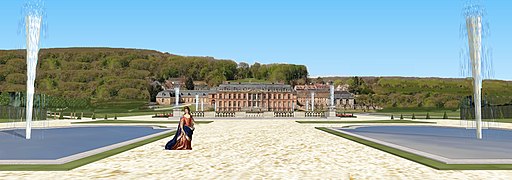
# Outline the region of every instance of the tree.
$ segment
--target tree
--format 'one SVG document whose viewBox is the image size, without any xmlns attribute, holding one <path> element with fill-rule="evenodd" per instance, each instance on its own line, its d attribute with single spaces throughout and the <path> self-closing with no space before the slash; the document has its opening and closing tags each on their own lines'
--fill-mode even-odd
<svg viewBox="0 0 512 180">
<path fill-rule="evenodd" d="M 218 70 L 215 70 L 206 77 L 206 81 L 209 87 L 213 87 L 217 86 L 227 80 L 226 78 L 221 71 L 217 69 Z"/>
<path fill-rule="evenodd" d="M 5 106 L 9 105 L 10 101 L 10 97 L 9 93 L 5 92 L 4 92 L 0 94 L 0 106 Z"/>
<path fill-rule="evenodd" d="M 236 78 L 238 79 L 242 79 L 251 78 L 252 76 L 250 68 L 250 65 L 244 62 L 240 62 L 238 65 L 237 70 L 237 74 Z"/>
<path fill-rule="evenodd" d="M 187 77 L 185 82 L 185 86 L 187 90 L 194 90 L 194 82 L 192 78 L 193 77 L 188 76 L 190 77 Z"/>
<path fill-rule="evenodd" d="M 319 77 L 317 77 L 315 83 L 320 84 L 325 84 L 325 82 L 323 78 Z"/>
<path fill-rule="evenodd" d="M 261 74 L 260 76 L 260 72 L 261 64 L 257 62 L 256 62 L 250 67 L 250 71 L 253 77 L 254 78 L 258 79 L 262 79 Z"/>
<path fill-rule="evenodd" d="M 162 86 L 161 87 L 160 83 L 151 83 L 150 85 L 149 83 L 148 91 L 150 95 L 150 102 L 156 102 L 156 96 L 157 96 L 159 92 L 163 91 Z"/>
</svg>

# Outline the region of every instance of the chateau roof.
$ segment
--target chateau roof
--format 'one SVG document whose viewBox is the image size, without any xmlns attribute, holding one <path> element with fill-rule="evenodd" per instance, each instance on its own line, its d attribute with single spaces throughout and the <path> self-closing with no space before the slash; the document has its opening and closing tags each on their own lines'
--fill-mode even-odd
<svg viewBox="0 0 512 180">
<path fill-rule="evenodd" d="M 185 97 L 195 97 L 195 95 L 203 96 L 207 96 L 207 95 L 212 92 L 209 90 L 180 90 L 180 96 Z"/>
<path fill-rule="evenodd" d="M 156 97 L 159 98 L 166 98 L 175 97 L 175 93 L 174 90 L 166 90 L 159 92 Z"/>
<path fill-rule="evenodd" d="M 217 90 L 220 91 L 261 91 L 288 92 L 292 92 L 293 88 L 289 85 L 283 84 L 267 84 L 257 83 L 259 84 L 253 83 L 232 83 L 228 84 L 220 84 Z"/>
<path fill-rule="evenodd" d="M 335 91 L 334 93 L 335 99 L 354 99 L 354 95 L 351 93 L 347 91 Z"/>
</svg>

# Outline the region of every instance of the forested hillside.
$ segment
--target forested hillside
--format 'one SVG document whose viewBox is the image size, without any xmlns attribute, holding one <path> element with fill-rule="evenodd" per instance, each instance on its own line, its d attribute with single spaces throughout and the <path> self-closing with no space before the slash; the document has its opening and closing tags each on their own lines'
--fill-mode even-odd
<svg viewBox="0 0 512 180">
<path fill-rule="evenodd" d="M 36 91 L 54 96 L 70 98 L 83 98 L 96 100 L 127 99 L 150 99 L 151 90 L 155 91 L 159 89 L 151 88 L 150 83 L 156 80 L 163 82 L 167 78 L 190 77 L 195 81 L 204 81 L 210 86 L 216 86 L 226 80 L 236 80 L 250 78 L 267 81 L 287 83 L 287 84 L 304 83 L 309 73 L 304 65 L 282 64 L 262 64 L 256 63 L 252 65 L 242 62 L 238 63 L 232 60 L 220 60 L 209 57 L 193 57 L 181 56 L 149 50 L 106 48 L 64 48 L 62 49 L 44 49 L 40 51 L 36 83 Z M 24 92 L 26 80 L 25 50 L 0 50 L 0 92 Z"/>
<path fill-rule="evenodd" d="M 326 77 L 314 79 L 310 81 L 324 82 L 333 81 L 335 85 L 346 84 L 350 85 L 350 91 L 358 95 L 357 100 L 359 104 L 363 104 L 369 106 L 378 106 L 386 108 L 436 108 L 455 109 L 459 107 L 461 99 L 472 95 L 473 89 L 471 78 L 426 78 L 404 77 Z M 483 90 L 484 102 L 492 104 L 503 104 L 512 103 L 512 82 L 508 81 L 492 80 L 484 80 L 483 85 Z"/>
</svg>

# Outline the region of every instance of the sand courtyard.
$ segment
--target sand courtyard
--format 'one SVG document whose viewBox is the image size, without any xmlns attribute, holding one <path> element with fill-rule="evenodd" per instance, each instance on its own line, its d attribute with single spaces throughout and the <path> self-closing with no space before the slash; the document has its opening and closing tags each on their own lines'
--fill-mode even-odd
<svg viewBox="0 0 512 180">
<path fill-rule="evenodd" d="M 300 124 L 291 119 L 261 120 L 240 120 L 216 120 L 212 123 L 198 125 L 194 134 L 192 143 L 193 151 L 164 151 L 163 147 L 170 137 L 88 164 L 69 171 L 0 171 L 0 177 L 7 179 L 90 179 L 94 178 L 115 179 L 168 179 L 174 177 L 183 177 L 189 179 L 347 179 L 351 178 L 356 179 L 511 179 L 512 171 L 506 170 L 485 171 L 459 170 L 437 170 L 381 151 L 313 128 L 323 126 L 337 126 L 337 124 Z"/>
</svg>

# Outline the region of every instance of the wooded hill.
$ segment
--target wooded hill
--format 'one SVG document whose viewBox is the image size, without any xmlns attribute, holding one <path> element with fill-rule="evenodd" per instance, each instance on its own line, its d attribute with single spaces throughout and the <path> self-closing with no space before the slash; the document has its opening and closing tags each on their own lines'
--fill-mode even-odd
<svg viewBox="0 0 512 180">
<path fill-rule="evenodd" d="M 90 99 L 96 101 L 100 101 L 116 99 L 150 99 L 150 95 L 155 96 L 155 92 L 160 91 L 159 87 L 150 86 L 151 82 L 157 80 L 161 82 L 169 78 L 188 77 L 195 81 L 204 81 L 211 87 L 216 86 L 226 80 L 236 80 L 250 78 L 266 81 L 279 82 L 290 84 L 303 83 L 307 80 L 308 74 L 306 66 L 289 64 L 262 64 L 256 63 L 252 65 L 242 62 L 238 63 L 232 60 L 221 60 L 210 57 L 202 57 L 182 56 L 150 50 L 110 48 L 60 48 L 56 49 L 42 49 L 39 54 L 36 83 L 36 91 L 53 96 L 71 98 Z M 26 71 L 25 50 L 0 50 L 0 92 L 26 92 Z"/>
<path fill-rule="evenodd" d="M 150 86 L 154 80 L 162 82 L 169 78 L 175 78 L 186 77 L 187 81 L 201 81 L 213 87 L 227 80 L 243 82 L 279 82 L 293 85 L 314 82 L 324 83 L 330 81 L 334 81 L 335 85 L 349 84 L 351 93 L 357 94 L 357 103 L 367 106 L 394 107 L 399 108 L 439 108 L 456 109 L 459 105 L 461 99 L 472 94 L 472 85 L 470 79 L 397 77 L 329 77 L 308 79 L 308 72 L 306 66 L 290 64 L 261 64 L 257 63 L 250 65 L 243 62 L 238 63 L 232 60 L 221 60 L 207 57 L 182 56 L 150 50 L 110 48 L 60 48 L 58 49 L 44 49 L 40 51 L 36 83 L 36 91 L 55 97 L 84 100 L 92 103 L 96 102 L 116 100 L 154 100 L 154 96 L 162 89 L 157 86 Z M 25 92 L 26 74 L 25 50 L 0 50 L 0 92 Z M 501 104 L 512 103 L 512 81 L 486 80 L 483 84 L 483 93 L 487 100 L 494 104 Z"/>
<path fill-rule="evenodd" d="M 358 103 L 370 106 L 378 106 L 386 108 L 437 108 L 454 109 L 458 108 L 462 99 L 468 96 L 472 96 L 473 87 L 471 78 L 428 78 L 406 77 L 326 77 L 322 78 L 311 79 L 311 81 L 321 82 L 326 82 L 333 81 L 335 85 L 344 84 L 350 84 L 349 90 L 359 96 L 356 99 Z M 486 103 L 495 104 L 505 104 L 512 103 L 512 82 L 508 81 L 494 80 L 484 80 L 482 94 Z"/>
</svg>

